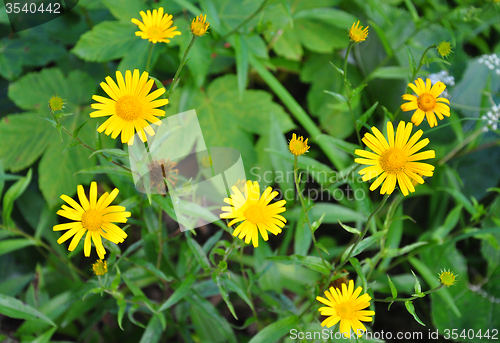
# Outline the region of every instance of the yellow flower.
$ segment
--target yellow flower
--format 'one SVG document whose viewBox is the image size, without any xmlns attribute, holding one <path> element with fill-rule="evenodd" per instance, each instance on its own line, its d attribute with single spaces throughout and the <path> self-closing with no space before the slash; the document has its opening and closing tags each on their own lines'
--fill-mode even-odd
<svg viewBox="0 0 500 343">
<path fill-rule="evenodd" d="M 443 41 L 437 46 L 437 50 L 439 54 L 442 57 L 448 57 L 452 52 L 451 44 L 449 42 Z"/>
<path fill-rule="evenodd" d="M 449 287 L 455 284 L 456 278 L 459 275 L 455 275 L 452 271 L 451 273 L 450 270 L 447 271 L 443 269 L 439 275 L 439 279 L 442 285 Z"/>
<path fill-rule="evenodd" d="M 401 105 L 401 109 L 404 111 L 416 110 L 410 120 L 417 126 L 421 124 L 425 116 L 431 128 L 438 124 L 435 113 L 441 121 L 444 118 L 443 115 L 449 117 L 450 115 L 450 107 L 444 103 L 449 104 L 449 100 L 438 96 L 445 90 L 446 86 L 443 82 L 438 81 L 431 87 L 431 81 L 427 77 L 425 85 L 421 77 L 415 81 L 415 84 L 411 83 L 407 85 L 415 92 L 417 96 L 409 94 L 405 94 L 401 97 L 408 102 Z"/>
<path fill-rule="evenodd" d="M 161 6 L 158 10 L 154 9 L 152 14 L 148 9 L 147 14 L 143 11 L 139 12 L 144 22 L 139 21 L 138 19 L 132 18 L 131 21 L 139 27 L 140 31 L 136 31 L 135 34 L 143 39 L 148 39 L 149 41 L 154 43 L 161 42 L 169 43 L 171 38 L 177 35 L 181 35 L 181 32 L 175 31 L 178 27 L 171 27 L 173 23 L 172 19 L 172 15 L 166 14 Z"/>
<path fill-rule="evenodd" d="M 100 259 L 93 264 L 93 270 L 95 274 L 95 275 L 100 276 L 105 274 L 108 272 L 107 265 L 107 261 L 104 261 Z"/>
<path fill-rule="evenodd" d="M 123 242 L 127 235 L 124 231 L 112 222 L 126 223 L 131 214 L 130 212 L 125 212 L 125 207 L 121 206 L 109 206 L 116 197 L 119 192 L 116 188 L 110 193 L 105 193 L 97 200 L 97 183 L 92 181 L 90 189 L 90 198 L 87 199 L 82 184 L 77 187 L 80 204 L 68 196 L 61 194 L 61 199 L 68 203 L 72 208 L 65 205 L 56 213 L 59 215 L 74 221 L 74 222 L 56 225 L 53 227 L 53 231 L 69 230 L 56 241 L 60 244 L 73 237 L 68 249 L 70 251 L 74 250 L 85 233 L 87 233 L 84 244 L 84 255 L 89 258 L 91 250 L 91 240 L 93 241 L 99 258 L 103 259 L 106 253 L 102 243 L 101 236 L 106 239 L 116 244 Z"/>
<path fill-rule="evenodd" d="M 290 139 L 289 145 L 289 149 L 291 153 L 297 156 L 301 155 L 307 152 L 310 147 L 307 144 L 308 140 L 307 138 L 304 142 L 302 136 L 300 136 L 297 140 L 297 136 L 294 132 L 291 141 Z"/>
<path fill-rule="evenodd" d="M 210 23 L 206 23 L 206 14 L 204 17 L 200 13 L 200 15 L 193 19 L 191 23 L 191 27 L 190 28 L 192 33 L 198 37 L 204 35 L 208 29 Z"/>
<path fill-rule="evenodd" d="M 364 182 L 380 175 L 376 181 L 370 186 L 371 192 L 377 188 L 385 181 L 380 191 L 381 194 L 392 194 L 397 182 L 404 196 L 415 190 L 411 180 L 415 180 L 421 184 L 425 183 L 421 176 L 433 176 L 434 166 L 426 163 L 415 162 L 426 159 L 435 158 L 435 150 L 430 150 L 418 153 L 416 153 L 429 143 L 429 139 L 425 139 L 417 142 L 423 134 L 422 130 L 417 131 L 409 140 L 412 130 L 413 124 L 400 121 L 395 136 L 392 122 L 387 123 L 388 142 L 382 134 L 376 127 L 371 127 L 375 136 L 369 133 L 365 134 L 362 140 L 374 153 L 359 149 L 355 150 L 355 154 L 365 158 L 356 158 L 354 162 L 370 166 L 359 171 Z"/>
<path fill-rule="evenodd" d="M 231 226 L 236 223 L 243 222 L 233 231 L 233 236 L 237 236 L 241 239 L 245 238 L 245 243 L 248 244 L 252 241 L 254 247 L 258 247 L 258 235 L 259 231 L 264 240 L 268 241 L 268 230 L 275 235 L 281 233 L 286 221 L 284 217 L 278 214 L 286 211 L 285 205 L 287 201 L 281 200 L 269 205 L 270 201 L 278 195 L 278 192 L 274 191 L 269 186 L 260 197 L 260 188 L 258 182 L 247 181 L 244 191 L 244 195 L 235 185 L 231 188 L 233 192 L 230 198 L 225 198 L 224 202 L 231 205 L 220 208 L 227 213 L 223 213 L 219 216 L 224 219 L 234 219 L 227 224 Z"/>
<path fill-rule="evenodd" d="M 371 316 L 375 315 L 375 311 L 366 310 L 362 310 L 370 306 L 371 297 L 367 294 L 360 295 L 363 287 L 358 287 L 354 292 L 354 282 L 350 279 L 348 288 L 344 282 L 341 286 L 341 290 L 331 287 L 325 291 L 326 299 L 317 295 L 316 300 L 328 306 L 319 308 L 321 315 L 329 317 L 320 324 L 323 326 L 331 327 L 340 321 L 340 326 L 339 331 L 346 336 L 350 338 L 351 332 L 351 328 L 358 337 L 366 330 L 365 326 L 360 321 L 371 322 L 372 318 Z"/>
<path fill-rule="evenodd" d="M 64 104 L 64 100 L 58 96 L 52 96 L 49 100 L 49 107 L 50 107 L 52 111 L 56 111 L 61 110 L 65 107 Z"/>
<path fill-rule="evenodd" d="M 159 126 L 161 122 L 156 116 L 165 116 L 165 111 L 157 108 L 164 106 L 169 103 L 168 99 L 161 99 L 155 100 L 165 92 L 165 88 L 160 88 L 149 94 L 154 82 L 153 78 L 148 81 L 148 73 L 144 71 L 139 79 L 139 70 L 135 69 L 133 75 L 128 69 L 125 74 L 125 81 L 120 71 L 115 72 L 118 86 L 110 76 L 106 77 L 106 82 L 101 82 L 102 89 L 109 95 L 111 99 L 96 95 L 91 98 L 98 102 L 91 105 L 92 108 L 98 110 L 89 114 L 91 118 L 110 116 L 97 130 L 99 133 L 105 130 L 105 135 L 111 135 L 114 140 L 121 132 L 121 139 L 122 143 L 133 144 L 135 131 L 139 132 L 139 137 L 143 142 L 147 141 L 145 130 L 151 137 L 155 134 L 154 130 L 149 125 L 148 121 Z"/>
<path fill-rule="evenodd" d="M 349 31 L 349 35 L 350 39 L 356 43 L 359 43 L 365 40 L 368 34 L 368 30 L 369 26 L 363 29 L 363 26 L 359 26 L 360 21 L 356 22 L 358 23 L 354 23 Z"/>
</svg>

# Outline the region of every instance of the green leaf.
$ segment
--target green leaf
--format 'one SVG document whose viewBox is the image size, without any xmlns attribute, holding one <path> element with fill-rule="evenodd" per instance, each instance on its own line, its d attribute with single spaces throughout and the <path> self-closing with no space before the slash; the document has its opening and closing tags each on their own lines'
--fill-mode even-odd
<svg viewBox="0 0 500 343">
<path fill-rule="evenodd" d="M 102 2 L 109 10 L 114 17 L 118 20 L 125 22 L 130 22 L 132 17 L 142 21 L 140 14 L 140 11 L 152 10 L 143 0 L 135 1 L 131 2 L 127 0 L 103 0 Z"/>
<path fill-rule="evenodd" d="M 196 276 L 193 274 L 191 274 L 180 284 L 178 288 L 176 288 L 173 294 L 162 304 L 158 310 L 160 313 L 166 310 L 177 303 L 185 297 L 190 292 L 192 287 L 196 280 Z"/>
<path fill-rule="evenodd" d="M 218 288 L 221 295 L 229 310 L 235 319 L 238 320 L 238 318 L 234 309 L 234 307 L 229 298 L 229 295 L 223 283 L 222 282 L 220 275 L 219 276 L 218 271 L 214 271 L 212 275 L 212 277 L 217 285 Z"/>
<path fill-rule="evenodd" d="M 238 84 L 238 88 L 240 96 L 240 100 L 242 98 L 247 84 L 248 71 L 249 67 L 248 54 L 248 48 L 245 40 L 240 38 L 240 35 L 236 34 L 234 37 L 234 46 L 236 58 L 236 64 Z"/>
<path fill-rule="evenodd" d="M 55 327 L 56 325 L 53 321 L 44 314 L 22 302 L 12 297 L 0 294 L 0 313 L 8 317 L 20 319 L 32 320 L 36 320 L 44 322 L 51 325 Z"/>
<path fill-rule="evenodd" d="M 124 157 L 128 157 L 128 153 L 121 149 L 100 149 L 102 150 L 97 150 L 92 153 L 89 157 L 90 158 L 96 154 L 98 154 L 102 153 L 114 156 Z"/>
<path fill-rule="evenodd" d="M 30 239 L 21 238 L 19 239 L 11 239 L 0 241 L 0 256 L 11 252 L 14 251 L 25 248 L 25 247 L 35 245 L 35 241 L 34 241 Z"/>
<path fill-rule="evenodd" d="M 423 326 L 426 326 L 418 317 L 415 311 L 414 305 L 413 305 L 412 301 L 408 300 L 404 302 L 406 303 L 405 304 L 406 308 L 411 315 L 412 313 L 412 315 L 417 322 Z"/>
<path fill-rule="evenodd" d="M 344 30 L 348 29 L 351 25 L 357 21 L 357 18 L 349 13 L 343 11 L 338 9 L 331 8 L 325 7 L 319 8 L 311 8 L 305 9 L 298 11 L 294 14 L 294 19 L 311 19 L 315 21 L 319 21 L 330 25 L 339 29 Z"/>
<path fill-rule="evenodd" d="M 124 331 L 122 324 L 123 318 L 124 315 L 126 310 L 127 304 L 125 300 L 126 299 L 121 298 L 117 300 L 117 305 L 119 308 L 117 317 L 117 321 L 119 326 L 122 331 Z"/>
<path fill-rule="evenodd" d="M 201 246 L 188 234 L 187 236 L 186 234 L 186 239 L 189 247 L 191 251 L 200 265 L 204 270 L 210 269 L 210 264 L 206 255 Z"/>
<path fill-rule="evenodd" d="M 322 134 L 322 135 L 317 136 L 316 141 L 324 140 L 329 144 L 338 148 L 351 155 L 354 155 L 354 151 L 360 148 L 358 145 L 347 142 L 341 139 L 335 138 L 328 135 Z"/>
<path fill-rule="evenodd" d="M 373 28 L 376 32 L 376 33 L 382 44 L 387 55 L 389 56 L 393 56 L 395 54 L 394 53 L 387 37 L 384 30 L 373 21 L 372 20 L 368 20 L 369 26 Z"/>
<path fill-rule="evenodd" d="M 351 257 L 357 256 L 360 253 L 375 243 L 381 238 L 384 236 L 384 232 L 380 231 L 379 231 L 369 237 L 362 240 L 356 247 L 350 256 Z M 353 245 L 346 249 L 346 250 L 342 256 L 342 261 L 344 261 L 347 256 L 352 249 Z"/>
<path fill-rule="evenodd" d="M 342 75 L 344 75 L 344 71 L 336 66 L 333 62 L 330 61 L 330 64 L 334 67 L 336 71 L 340 73 Z"/>
<path fill-rule="evenodd" d="M 349 95 L 351 99 L 358 95 L 367 85 L 368 84 L 363 84 L 359 86 L 352 90 Z"/>
<path fill-rule="evenodd" d="M 356 121 L 362 125 L 363 125 L 366 123 L 371 116 L 378 105 L 378 101 L 374 104 L 360 116 Z"/>
<path fill-rule="evenodd" d="M 329 275 L 331 271 L 331 265 L 327 262 L 327 266 L 319 257 L 311 256 L 306 256 L 306 257 L 298 255 L 293 255 L 289 256 L 276 256 L 266 257 L 265 260 L 276 262 L 288 265 L 292 264 L 293 265 L 302 265 L 310 269 L 320 272 L 324 274 Z"/>
<path fill-rule="evenodd" d="M 330 95 L 331 95 L 338 100 L 343 102 L 347 102 L 347 99 L 342 95 L 338 93 L 333 92 L 325 90 L 324 91 L 324 92 Z"/>
<path fill-rule="evenodd" d="M 417 67 L 416 64 L 415 60 L 411 51 L 408 47 L 408 46 L 405 45 L 406 48 L 409 61 L 409 65 L 411 69 L 412 75 L 414 74 Z"/>
<path fill-rule="evenodd" d="M 284 336 L 289 333 L 291 329 L 296 328 L 299 322 L 299 318 L 295 315 L 293 315 L 288 317 L 281 319 L 274 323 L 266 327 L 262 330 L 249 341 L 249 343 L 259 343 L 276 342 L 280 340 Z"/>
<path fill-rule="evenodd" d="M 57 328 L 52 328 L 40 335 L 34 340 L 29 343 L 49 343 L 54 333 L 56 332 Z"/>
<path fill-rule="evenodd" d="M 400 256 L 405 254 L 421 246 L 426 245 L 429 243 L 427 242 L 417 242 L 412 244 L 411 244 L 399 249 L 389 249 L 384 253 L 384 257 L 391 257 Z"/>
<path fill-rule="evenodd" d="M 156 343 L 160 341 L 163 332 L 160 317 L 163 314 L 154 314 L 149 321 L 145 331 L 144 332 L 139 343 Z"/>
<path fill-rule="evenodd" d="M 88 120 L 86 121 L 80 125 L 74 130 L 72 135 L 73 135 L 74 138 L 77 138 L 80 131 L 85 125 L 86 123 L 87 125 Z"/>
<path fill-rule="evenodd" d="M 347 232 L 358 235 L 361 235 L 361 233 L 358 229 L 354 228 L 351 227 L 344 224 L 339 220 L 339 223 Z"/>
<path fill-rule="evenodd" d="M 293 174 L 289 173 L 293 170 L 293 161 L 279 157 L 275 154 L 270 154 L 269 158 L 270 158 L 272 166 L 275 172 L 282 175 L 282 181 L 278 183 L 281 191 L 287 201 L 292 201 L 296 192 L 293 192 L 294 184 Z M 283 154 L 292 157 L 292 155 L 289 150 L 286 140 L 282 133 L 282 129 L 279 124 L 274 115 L 272 113 L 271 118 L 271 124 L 269 130 L 269 147 L 279 151 Z M 292 192 L 288 191 L 292 189 Z"/>
<path fill-rule="evenodd" d="M 14 205 L 14 201 L 20 197 L 24 192 L 28 186 L 31 181 L 32 173 L 32 169 L 29 170 L 26 176 L 20 179 L 13 184 L 6 192 L 3 199 L 3 225 L 8 226 L 14 225 L 10 218 Z"/>
<path fill-rule="evenodd" d="M 313 233 L 319 228 L 323 221 L 326 214 L 326 211 L 319 219 L 314 221 L 311 226 L 312 226 L 312 229 Z"/>
<path fill-rule="evenodd" d="M 407 80 L 410 76 L 411 71 L 407 67 L 393 66 L 389 66 L 385 67 L 382 67 L 378 68 L 373 72 L 369 75 L 369 80 L 377 78 L 384 79 L 398 79 Z"/>
<path fill-rule="evenodd" d="M 387 275 L 388 279 L 389 286 L 392 294 L 393 299 L 396 299 L 397 297 L 397 290 L 389 276 L 390 275 Z"/>
<path fill-rule="evenodd" d="M 415 279 L 415 283 L 414 287 L 415 291 L 415 295 L 420 295 L 422 293 L 421 288 L 420 281 L 419 283 L 418 279 L 413 271 L 411 271 Z"/>
<path fill-rule="evenodd" d="M 132 176 L 131 172 L 128 171 L 118 166 L 114 165 L 100 165 L 89 168 L 81 169 L 73 173 L 76 174 L 109 174 L 107 173 L 112 174 L 121 175 L 125 176 L 130 177 Z"/>
<path fill-rule="evenodd" d="M 87 61 L 96 62 L 105 62 L 123 57 L 130 51 L 133 50 L 135 45 L 143 40 L 134 35 L 138 26 L 129 21 L 125 22 L 111 21 L 104 21 L 94 26 L 92 30 L 88 31 L 81 36 L 76 45 L 71 52 L 75 54 L 79 57 Z"/>
<path fill-rule="evenodd" d="M 335 204 L 327 203 L 318 203 L 308 212 L 309 216 L 313 221 L 318 220 L 325 212 L 326 214 L 323 220 L 323 223 L 332 224 L 336 224 L 340 221 L 345 222 L 354 222 L 359 221 L 363 222 L 367 219 L 365 216 L 358 212 L 343 206 Z M 298 218 L 299 213 L 303 210 L 300 208 L 296 208 L 286 212 L 290 218 L 291 217 Z"/>
<path fill-rule="evenodd" d="M 367 289 L 367 282 L 366 277 L 363 271 L 360 263 L 358 259 L 354 257 L 352 258 L 350 258 L 349 261 L 351 264 L 355 269 L 359 278 L 360 278 L 363 286 L 363 289 L 366 293 Z"/>
</svg>

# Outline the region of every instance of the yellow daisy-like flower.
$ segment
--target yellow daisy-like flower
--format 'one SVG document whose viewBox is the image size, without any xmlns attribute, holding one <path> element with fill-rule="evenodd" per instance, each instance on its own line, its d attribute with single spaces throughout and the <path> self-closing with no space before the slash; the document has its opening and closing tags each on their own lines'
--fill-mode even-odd
<svg viewBox="0 0 500 343">
<path fill-rule="evenodd" d="M 456 278 L 459 275 L 456 275 L 452 272 L 449 269 L 448 271 L 444 270 L 443 269 L 439 275 L 439 279 L 442 285 L 449 287 L 455 284 Z"/>
<path fill-rule="evenodd" d="M 328 306 L 319 308 L 321 315 L 329 317 L 320 324 L 323 326 L 331 327 L 340 321 L 340 326 L 339 331 L 349 338 L 351 334 L 351 328 L 358 337 L 367 329 L 360 321 L 368 322 L 372 322 L 372 317 L 376 312 L 364 309 L 370 306 L 371 297 L 367 294 L 360 295 L 363 287 L 358 287 L 354 292 L 354 282 L 350 279 L 348 288 L 344 282 L 341 290 L 331 287 L 325 291 L 326 299 L 317 295 L 316 300 Z"/>
<path fill-rule="evenodd" d="M 267 230 L 275 235 L 281 233 L 286 221 L 284 217 L 278 214 L 286 211 L 285 205 L 287 201 L 281 200 L 269 205 L 269 202 L 277 196 L 279 192 L 273 191 L 269 186 L 260 197 L 260 188 L 258 182 L 247 181 L 244 191 L 244 195 L 235 185 L 231 188 L 233 192 L 230 198 L 225 198 L 224 201 L 232 206 L 225 206 L 220 209 L 228 213 L 219 214 L 222 219 L 234 219 L 229 222 L 228 227 L 236 223 L 243 222 L 233 231 L 233 236 L 237 236 L 241 239 L 245 238 L 245 243 L 248 244 L 252 241 L 254 247 L 258 247 L 259 232 L 265 241 L 269 240 Z"/>
<path fill-rule="evenodd" d="M 106 82 L 101 82 L 101 87 L 112 99 L 106 98 L 95 94 L 92 99 L 99 102 L 90 105 L 95 111 L 89 114 L 93 118 L 99 117 L 112 116 L 96 129 L 99 133 L 105 131 L 105 135 L 111 135 L 114 140 L 121 132 L 121 142 L 132 145 L 134 141 L 134 135 L 136 131 L 143 142 L 147 141 L 146 132 L 152 137 L 155 133 L 148 121 L 159 126 L 161 122 L 156 116 L 165 116 L 165 111 L 157 108 L 164 106 L 169 103 L 168 99 L 156 99 L 165 93 L 165 88 L 158 89 L 149 94 L 154 82 L 153 78 L 148 81 L 148 73 L 144 71 L 139 78 L 139 70 L 135 69 L 133 75 L 128 69 L 125 74 L 125 80 L 119 71 L 116 72 L 117 85 L 111 77 L 106 77 Z"/>
<path fill-rule="evenodd" d="M 293 133 L 292 138 L 289 143 L 289 149 L 291 153 L 297 156 L 301 155 L 306 153 L 310 147 L 307 145 L 308 139 L 304 141 L 302 136 L 301 135 L 298 139 L 295 133 Z"/>
<path fill-rule="evenodd" d="M 449 56 L 452 52 L 451 44 L 449 42 L 443 41 L 436 48 L 440 56 L 444 58 Z"/>
<path fill-rule="evenodd" d="M 362 140 L 374 153 L 359 149 L 355 150 L 355 154 L 364 158 L 356 158 L 354 162 L 370 166 L 359 171 L 364 182 L 380 175 L 376 181 L 370 186 L 371 192 L 377 188 L 385 181 L 380 191 L 381 194 L 392 194 L 397 182 L 404 196 L 415 190 L 411 180 L 415 180 L 422 185 L 424 181 L 421 176 L 433 176 L 434 166 L 426 163 L 416 162 L 417 161 L 435 158 L 435 150 L 430 150 L 418 153 L 416 153 L 429 143 L 429 139 L 427 138 L 417 142 L 423 134 L 423 130 L 419 130 L 410 138 L 413 125 L 410 123 L 405 124 L 402 120 L 398 126 L 395 136 L 393 125 L 390 121 L 387 124 L 388 142 L 376 127 L 372 127 L 373 135 L 369 133 L 365 134 Z"/>
<path fill-rule="evenodd" d="M 420 78 L 415 81 L 415 84 L 411 83 L 407 85 L 418 95 L 405 94 L 401 97 L 405 100 L 410 101 L 401 105 L 401 109 L 404 111 L 416 110 L 410 120 L 416 125 L 420 125 L 425 116 L 431 128 L 438 124 L 435 113 L 441 121 L 444 118 L 443 115 L 449 117 L 450 115 L 450 107 L 444 103 L 450 104 L 448 99 L 438 96 L 445 90 L 446 86 L 443 82 L 438 81 L 431 87 L 431 81 L 427 77 L 425 85 L 423 80 Z"/>
<path fill-rule="evenodd" d="M 368 30 L 369 26 L 363 29 L 363 26 L 359 26 L 360 21 L 356 22 L 358 23 L 354 23 L 349 31 L 349 35 L 350 39 L 356 43 L 359 43 L 365 40 L 368 34 Z"/>
<path fill-rule="evenodd" d="M 49 107 L 50 107 L 52 111 L 56 111 L 61 110 L 65 107 L 64 104 L 64 100 L 58 96 L 52 96 L 49 100 Z"/>
<path fill-rule="evenodd" d="M 190 28 L 192 33 L 198 37 L 204 35 L 208 29 L 210 23 L 206 23 L 206 14 L 203 18 L 203 15 L 201 14 L 192 20 Z"/>
<path fill-rule="evenodd" d="M 99 259 L 94 263 L 92 267 L 95 274 L 95 275 L 100 276 L 105 274 L 108 272 L 107 265 L 107 261 Z"/>
<path fill-rule="evenodd" d="M 149 41 L 154 43 L 161 42 L 169 43 L 171 38 L 177 35 L 181 35 L 181 32 L 175 31 L 178 27 L 170 27 L 173 25 L 172 16 L 164 12 L 163 6 L 156 10 L 155 8 L 152 13 L 148 9 L 147 14 L 143 11 L 139 12 L 144 22 L 139 21 L 138 19 L 132 18 L 131 21 L 139 27 L 140 31 L 136 31 L 135 34 L 143 39 L 148 39 Z"/>
<path fill-rule="evenodd" d="M 60 244 L 73 237 L 68 249 L 69 251 L 73 251 L 76 247 L 85 233 L 87 233 L 84 244 L 84 255 L 89 258 L 91 250 L 91 240 L 93 241 L 99 258 L 103 259 L 106 253 L 102 243 L 101 237 L 102 237 L 116 244 L 123 242 L 127 235 L 123 230 L 112 222 L 126 223 L 131 214 L 130 212 L 125 212 L 125 207 L 121 206 L 109 206 L 116 197 L 119 192 L 116 188 L 110 193 L 106 192 L 97 200 L 97 183 L 92 181 L 90 189 L 90 199 L 86 198 L 82 184 L 77 187 L 77 191 L 80 202 L 80 204 L 68 196 L 61 194 L 61 199 L 68 203 L 72 208 L 62 204 L 62 209 L 56 213 L 75 222 L 56 225 L 53 227 L 53 231 L 69 230 L 56 241 Z"/>
</svg>

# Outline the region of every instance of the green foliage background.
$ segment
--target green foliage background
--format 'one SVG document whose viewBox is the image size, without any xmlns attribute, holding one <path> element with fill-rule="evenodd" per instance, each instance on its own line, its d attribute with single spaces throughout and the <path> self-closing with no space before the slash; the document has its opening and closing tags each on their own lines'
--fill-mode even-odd
<svg viewBox="0 0 500 343">
<path fill-rule="evenodd" d="M 436 153 L 434 176 L 405 199 L 397 189 L 369 227 L 369 233 L 344 269 L 375 299 L 393 298 L 391 279 L 400 299 L 418 295 L 409 314 L 403 303 L 371 302 L 376 313 L 370 331 L 423 332 L 439 330 L 441 341 L 449 328 L 459 334 L 453 340 L 463 342 L 486 341 L 476 333 L 500 328 L 500 188 L 499 131 L 482 132 L 485 123 L 479 119 L 499 100 L 500 77 L 477 61 L 482 54 L 500 53 L 500 8 L 497 2 L 465 0 L 165 0 L 159 1 L 81 0 L 74 9 L 62 17 L 32 29 L 12 34 L 4 5 L 0 9 L 0 193 L 2 210 L 0 232 L 0 341 L 13 342 L 291 342 L 290 330 L 317 332 L 322 330 L 316 295 L 321 295 L 335 265 L 356 237 L 353 228 L 360 231 L 382 198 L 356 177 L 331 181 L 330 175 L 360 170 L 354 159 L 357 137 L 347 104 L 324 91 L 346 96 L 342 77 L 331 64 L 341 68 L 349 41 L 347 31 L 356 20 L 371 27 L 367 40 L 352 49 L 347 71 L 351 85 L 368 85 L 352 99 L 353 111 L 362 134 L 375 125 L 382 131 L 397 111 L 415 67 L 427 47 L 445 40 L 451 42 L 454 53 L 444 61 L 433 48 L 428 52 L 418 78 L 446 68 L 457 82 L 449 89 L 452 115 L 430 130 L 426 121 L 420 126 Z M 236 148 L 241 152 L 247 173 L 263 187 L 271 186 L 285 192 L 295 187 L 292 179 L 277 180 L 277 176 L 293 172 L 293 158 L 286 145 L 293 132 L 309 138 L 310 151 L 299 159 L 299 167 L 311 174 L 305 189 L 324 189 L 326 194 L 349 188 L 366 194 L 361 200 L 307 200 L 310 219 L 318 223 L 315 245 L 298 199 L 288 198 L 284 233 L 254 247 L 243 247 L 222 221 L 179 235 L 168 198 L 153 196 L 152 201 L 135 189 L 130 174 L 109 163 L 111 159 L 128 165 L 127 157 L 93 153 L 51 125 L 47 101 L 55 94 L 66 100 L 65 113 L 73 113 L 59 120 L 72 134 L 79 127 L 78 138 L 94 149 L 128 148 L 95 130 L 104 119 L 90 119 L 92 94 L 104 94 L 98 84 L 117 70 L 146 70 L 150 43 L 134 35 L 138 27 L 129 21 L 144 10 L 161 7 L 174 16 L 174 23 L 182 35 L 154 46 L 149 73 L 168 88 L 191 38 L 189 23 L 197 15 L 206 13 L 210 31 L 196 41 L 166 111 L 167 116 L 192 109 L 197 113 L 207 146 Z M 109 273 L 99 280 L 90 269 L 97 256 L 84 258 L 82 242 L 73 253 L 55 241 L 61 236 L 51 230 L 59 221 L 60 194 L 75 196 L 77 185 L 88 187 L 93 179 L 106 191 L 120 188 L 116 202 L 133 212 L 126 229 L 129 236 L 121 245 L 107 244 Z M 424 297 L 416 288 L 419 283 L 424 291 L 439 287 L 438 272 L 448 268 L 458 275 L 457 284 Z M 322 264 L 314 245 L 322 250 L 329 264 Z M 411 113 L 401 113 L 398 118 L 409 122 Z M 350 225 L 344 230 L 338 221 Z"/>
</svg>

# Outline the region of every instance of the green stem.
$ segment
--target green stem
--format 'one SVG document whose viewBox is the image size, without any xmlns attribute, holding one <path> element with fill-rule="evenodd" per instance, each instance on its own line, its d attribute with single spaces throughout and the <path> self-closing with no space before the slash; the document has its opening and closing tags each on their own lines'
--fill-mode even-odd
<svg viewBox="0 0 500 343">
<path fill-rule="evenodd" d="M 348 57 L 351 50 L 354 45 L 354 41 L 350 41 L 345 54 L 344 63 L 343 69 L 344 75 L 343 81 L 346 92 L 347 99 L 347 103 L 351 116 L 358 140 L 359 145 L 362 146 L 362 143 L 357 123 L 352 107 L 351 103 L 351 99 L 350 92 L 348 87 L 347 72 Z"/>
<path fill-rule="evenodd" d="M 357 246 L 367 233 L 371 219 L 380 211 L 388 199 L 390 195 L 391 194 L 385 194 L 384 197 L 378 207 L 371 213 L 366 222 L 365 227 L 361 234 L 358 238 L 349 252 L 347 256 L 344 260 L 344 261 L 335 267 L 334 272 L 338 272 L 349 260 L 350 258 Z"/>
<path fill-rule="evenodd" d="M 178 80 L 179 75 L 184 66 L 186 62 L 186 59 L 188 54 L 195 42 L 198 37 L 194 34 L 190 43 L 185 51 L 180 64 L 173 79 L 167 95 L 167 99 L 169 99 L 172 93 L 174 87 Z"/>
<path fill-rule="evenodd" d="M 428 291 L 421 293 L 420 296 L 414 296 L 407 298 L 398 298 L 378 299 L 372 299 L 375 301 L 380 302 L 384 302 L 389 303 L 399 301 L 409 301 L 421 298 L 424 296 L 432 293 L 435 292 L 444 287 L 442 284 L 437 287 Z"/>
<path fill-rule="evenodd" d="M 146 72 L 150 73 L 149 72 L 150 62 L 152 54 L 152 52 L 154 47 L 154 43 L 152 42 L 150 42 L 149 50 L 148 55 L 146 67 Z"/>
<path fill-rule="evenodd" d="M 228 33 L 223 36 L 217 40 L 217 42 L 220 41 L 224 40 L 233 34 L 236 33 L 239 29 L 245 25 L 251 20 L 264 9 L 267 4 L 267 2 L 270 0 L 264 0 L 261 4 L 257 10 L 248 17 L 241 23 L 235 28 Z"/>
<path fill-rule="evenodd" d="M 161 266 L 162 255 L 163 251 L 162 232 L 163 227 L 162 226 L 162 212 L 163 212 L 161 207 L 159 207 L 158 220 L 158 234 L 159 250 L 157 259 L 156 268 L 159 270 Z"/>
<path fill-rule="evenodd" d="M 298 156 L 294 154 L 294 180 L 297 192 L 307 221 L 309 227 L 311 232 L 313 242 L 316 249 L 325 266 L 329 269 L 330 268 L 328 263 L 327 263 L 323 257 L 321 252 L 317 245 L 317 243 L 313 229 L 310 221 L 306 207 L 305 202 L 301 193 L 300 190 L 298 178 Z"/>
<path fill-rule="evenodd" d="M 475 132 L 465 139 L 451 151 L 445 156 L 441 159 L 439 160 L 438 165 L 442 165 L 444 164 L 454 156 L 464 147 L 481 134 L 483 133 L 482 129 L 480 129 Z"/>
</svg>

